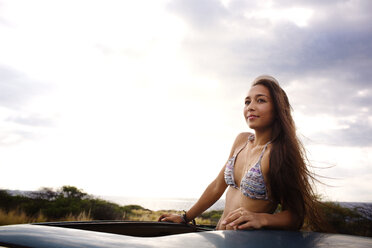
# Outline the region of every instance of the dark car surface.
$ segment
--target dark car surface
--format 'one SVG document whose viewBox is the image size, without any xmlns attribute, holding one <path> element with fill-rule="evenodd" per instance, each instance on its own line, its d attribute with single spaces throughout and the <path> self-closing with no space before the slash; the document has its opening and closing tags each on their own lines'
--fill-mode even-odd
<svg viewBox="0 0 372 248">
<path fill-rule="evenodd" d="M 333 248 L 352 247 L 368 248 L 372 247 L 372 238 L 346 235 L 317 233 L 311 232 L 267 230 L 237 231 L 217 231 L 201 226 L 192 226 L 180 224 L 152 222 L 95 222 L 68 222 L 14 225 L 4 226 L 0 227 L 0 247 L 44 247 L 53 248 L 60 247 L 71 248 L 82 247 L 91 248 L 104 247 L 108 248 L 115 247 L 141 247 L 145 248 L 158 247 L 189 247 L 202 248 L 219 247 L 223 248 L 230 247 L 260 247 L 264 248 L 275 247 L 299 247 L 303 248 L 312 247 L 329 247 Z"/>
</svg>

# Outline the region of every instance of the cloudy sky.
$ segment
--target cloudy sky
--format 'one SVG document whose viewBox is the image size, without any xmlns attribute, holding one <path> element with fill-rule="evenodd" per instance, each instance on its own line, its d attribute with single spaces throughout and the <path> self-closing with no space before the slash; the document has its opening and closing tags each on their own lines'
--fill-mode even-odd
<svg viewBox="0 0 372 248">
<path fill-rule="evenodd" d="M 242 115 L 245 94 L 254 78 L 263 73 L 275 76 L 289 96 L 299 135 L 306 146 L 311 163 L 326 185 L 318 185 L 318 191 L 324 199 L 340 201 L 372 201 L 372 15 L 372 2 L 368 0 L 310 1 L 288 1 L 194 0 L 78 1 L 21 1 L 1 0 L 0 5 L 0 161 L 1 177 L 0 188 L 26 190 L 73 185 L 91 194 L 101 195 L 159 197 L 198 197 L 219 172 L 228 158 L 231 146 L 237 134 L 248 130 Z"/>
</svg>

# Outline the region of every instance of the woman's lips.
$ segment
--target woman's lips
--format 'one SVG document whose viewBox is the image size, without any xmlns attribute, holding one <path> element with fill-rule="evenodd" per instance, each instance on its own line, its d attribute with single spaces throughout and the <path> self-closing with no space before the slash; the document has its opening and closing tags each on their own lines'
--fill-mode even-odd
<svg viewBox="0 0 372 248">
<path fill-rule="evenodd" d="M 248 120 L 253 120 L 258 118 L 258 116 L 254 115 L 249 115 L 248 118 Z"/>
</svg>

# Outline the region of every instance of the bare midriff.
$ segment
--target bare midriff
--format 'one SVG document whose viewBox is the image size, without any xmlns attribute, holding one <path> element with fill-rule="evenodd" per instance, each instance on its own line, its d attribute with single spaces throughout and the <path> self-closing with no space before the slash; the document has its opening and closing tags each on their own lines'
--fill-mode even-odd
<svg viewBox="0 0 372 248">
<path fill-rule="evenodd" d="M 220 229 L 220 222 L 231 212 L 241 207 L 249 211 L 257 213 L 272 213 L 276 210 L 277 205 L 271 201 L 267 200 L 259 200 L 250 198 L 242 194 L 242 192 L 238 189 L 230 186 L 227 190 L 225 204 L 225 208 L 220 220 L 217 226 L 217 229 Z"/>
</svg>

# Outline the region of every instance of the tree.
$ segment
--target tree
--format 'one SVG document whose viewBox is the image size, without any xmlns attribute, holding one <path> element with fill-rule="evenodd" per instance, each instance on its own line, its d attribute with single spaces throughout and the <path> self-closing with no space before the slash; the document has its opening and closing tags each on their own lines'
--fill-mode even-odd
<svg viewBox="0 0 372 248">
<path fill-rule="evenodd" d="M 52 201 L 56 199 L 58 195 L 59 194 L 52 189 L 53 188 L 43 187 L 38 191 L 32 192 L 31 195 L 32 198 L 45 200 Z"/>
<path fill-rule="evenodd" d="M 67 198 L 83 199 L 84 198 L 88 195 L 87 194 L 73 186 L 63 186 L 60 193 L 61 196 Z"/>
</svg>

